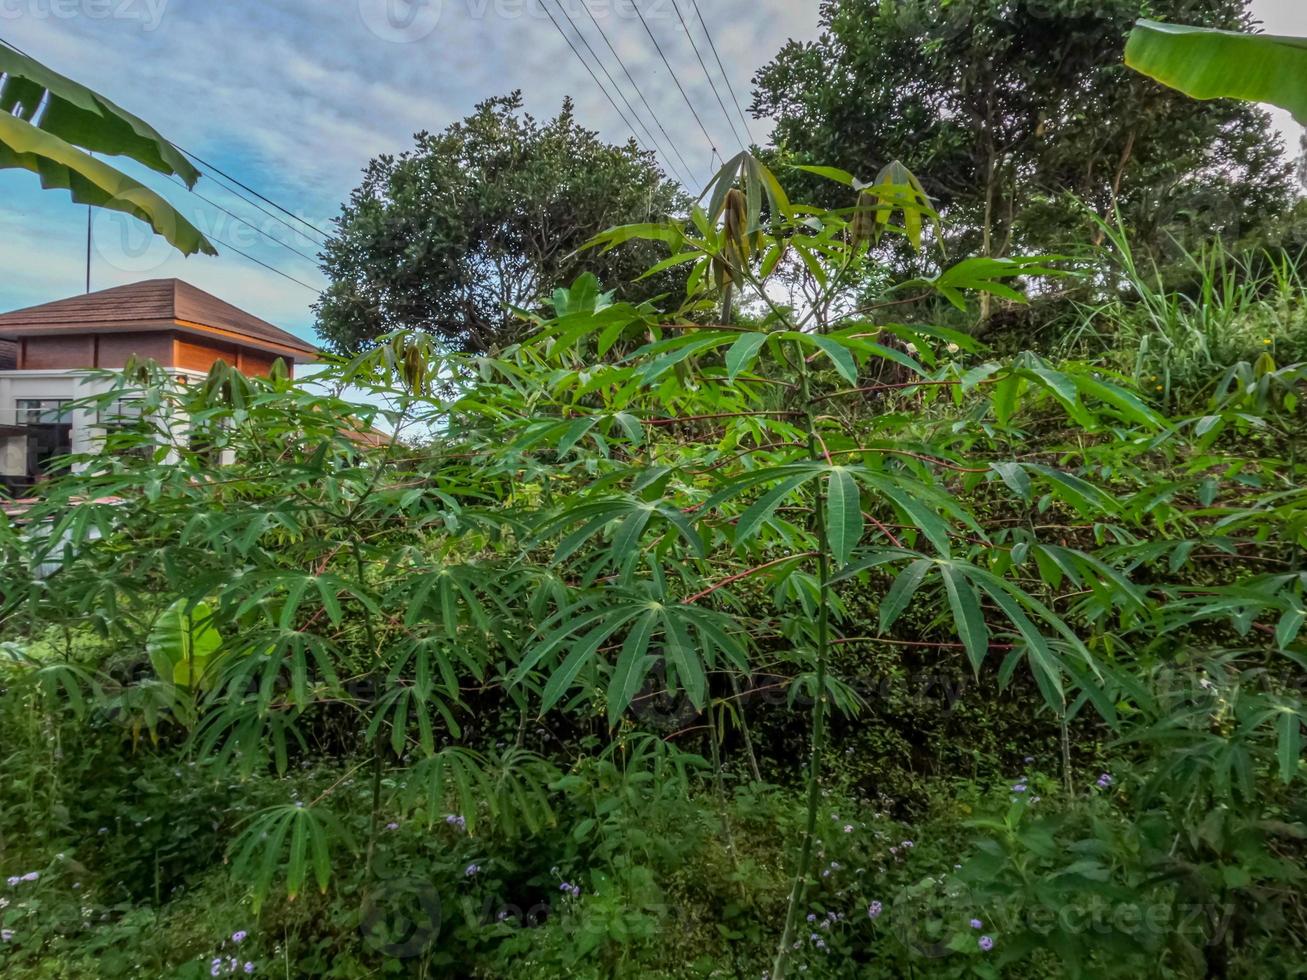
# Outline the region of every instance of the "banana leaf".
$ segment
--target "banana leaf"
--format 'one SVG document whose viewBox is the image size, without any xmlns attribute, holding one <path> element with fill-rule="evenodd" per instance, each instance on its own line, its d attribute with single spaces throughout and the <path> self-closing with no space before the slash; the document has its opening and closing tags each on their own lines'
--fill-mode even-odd
<svg viewBox="0 0 1307 980">
<path fill-rule="evenodd" d="M 1242 33 L 1162 23 L 1145 19 L 1138 21 L 1126 46 L 1126 64 L 1143 74 L 1197 99 L 1233 98 L 1276 105 L 1291 112 L 1298 122 L 1307 126 L 1307 38 Z"/>
<path fill-rule="evenodd" d="M 69 190 L 75 202 L 125 213 L 149 224 L 154 231 L 187 256 L 199 252 L 214 256 L 218 252 L 199 231 L 164 199 L 144 185 L 60 138 L 17 117 L 0 112 L 0 169 L 24 169 L 39 175 L 43 188 Z"/>
</svg>

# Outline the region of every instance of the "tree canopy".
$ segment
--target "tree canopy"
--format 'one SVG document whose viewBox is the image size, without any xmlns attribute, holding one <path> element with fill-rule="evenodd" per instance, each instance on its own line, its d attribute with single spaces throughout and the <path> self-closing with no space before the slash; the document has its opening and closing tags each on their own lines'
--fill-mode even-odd
<svg viewBox="0 0 1307 980">
<path fill-rule="evenodd" d="M 576 250 L 599 231 L 616 225 L 653 220 L 686 207 L 682 193 L 635 142 L 611 146 L 577 122 L 570 99 L 554 119 L 542 123 L 524 112 L 520 92 L 480 103 L 473 114 L 438 133 L 418 133 L 413 151 L 375 158 L 337 220 L 339 232 L 323 252 L 324 269 L 332 282 L 317 309 L 320 333 L 340 351 L 357 351 L 379 336 L 400 328 L 430 332 L 452 349 L 487 352 L 521 337 L 522 324 L 511 308 L 531 308 L 556 285 L 590 271 L 606 283 L 632 283 L 657 255 L 648 244 L 625 246 L 601 255 Z M 620 299 L 638 301 L 683 285 L 683 277 L 668 273 L 625 286 Z"/>
<path fill-rule="evenodd" d="M 1230 29 L 1251 28 L 1246 0 L 1164 0 L 1146 5 L 1136 0 L 955 0 L 951 2 L 826 0 L 821 10 L 822 33 L 815 43 L 790 42 L 756 75 L 755 114 L 776 116 L 775 153 L 786 163 L 835 165 L 862 175 L 876 162 L 897 157 L 920 175 L 945 216 L 955 251 L 1001 256 L 1016 250 L 1061 249 L 1091 233 L 1082 201 L 1104 218 L 1118 208 L 1143 246 L 1215 234 L 1236 238 L 1267 213 L 1280 213 L 1290 197 L 1291 182 L 1280 139 L 1268 136 L 1269 117 L 1255 106 L 1230 102 L 1197 103 L 1127 69 L 1122 62 L 1126 39 L 1145 6 L 1158 18 Z"/>
</svg>

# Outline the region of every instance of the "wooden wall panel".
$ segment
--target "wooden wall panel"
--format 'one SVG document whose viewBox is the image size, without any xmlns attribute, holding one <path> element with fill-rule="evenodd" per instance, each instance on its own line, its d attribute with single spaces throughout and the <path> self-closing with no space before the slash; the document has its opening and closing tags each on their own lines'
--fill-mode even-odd
<svg viewBox="0 0 1307 980">
<path fill-rule="evenodd" d="M 274 356 L 259 352 L 241 348 L 239 352 L 239 362 L 237 366 L 242 373 L 252 376 L 257 375 L 265 376 L 270 373 L 272 365 L 276 359 Z"/>
<path fill-rule="evenodd" d="M 178 336 L 174 340 L 174 366 L 179 369 L 204 374 L 208 372 L 217 361 L 223 361 L 236 367 L 239 355 L 236 347 Z"/>
<path fill-rule="evenodd" d="M 151 359 L 165 367 L 172 366 L 173 348 L 170 337 L 166 334 L 148 333 L 103 333 L 93 338 L 96 348 L 96 360 L 92 366 L 104 369 L 122 369 L 133 356 L 138 360 Z"/>
<path fill-rule="evenodd" d="M 20 346 L 18 369 L 30 370 L 66 370 L 83 369 L 94 366 L 95 352 L 95 338 L 90 335 L 25 337 Z"/>
</svg>

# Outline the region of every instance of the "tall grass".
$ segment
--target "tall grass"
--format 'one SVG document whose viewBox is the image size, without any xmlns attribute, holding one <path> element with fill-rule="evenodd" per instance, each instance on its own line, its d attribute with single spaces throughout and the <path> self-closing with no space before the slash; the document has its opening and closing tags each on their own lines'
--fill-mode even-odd
<svg viewBox="0 0 1307 980">
<path fill-rule="evenodd" d="M 1307 359 L 1307 285 L 1300 257 L 1266 252 L 1235 253 L 1218 240 L 1195 253 L 1181 249 L 1179 266 L 1160 269 L 1154 261 L 1136 254 L 1124 229 L 1104 223 L 1103 300 L 1080 305 L 1074 326 L 1061 338 L 1060 356 L 1090 359 L 1132 376 L 1142 389 L 1169 403 L 1205 394 L 1229 367 L 1269 354 L 1281 365 Z"/>
</svg>

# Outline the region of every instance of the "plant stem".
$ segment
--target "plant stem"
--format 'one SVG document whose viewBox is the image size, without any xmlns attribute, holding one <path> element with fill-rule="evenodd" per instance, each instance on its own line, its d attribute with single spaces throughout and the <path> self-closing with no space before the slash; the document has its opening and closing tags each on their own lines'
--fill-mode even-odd
<svg viewBox="0 0 1307 980">
<path fill-rule="evenodd" d="M 819 604 L 816 645 L 816 670 L 814 700 L 812 714 L 812 741 L 808 778 L 805 829 L 788 904 L 784 928 L 772 972 L 772 980 L 784 980 L 806 884 L 814 841 L 820 795 L 819 779 L 825 740 L 826 680 L 830 647 L 829 623 L 830 573 L 830 550 L 825 517 L 825 490 L 819 488 L 814 502 L 813 523 L 816 537 L 819 585 Z M 819 462 L 823 457 L 816 429 L 816 416 L 811 395 L 808 368 L 800 350 L 799 355 L 801 387 L 807 418 L 810 457 Z"/>
</svg>

